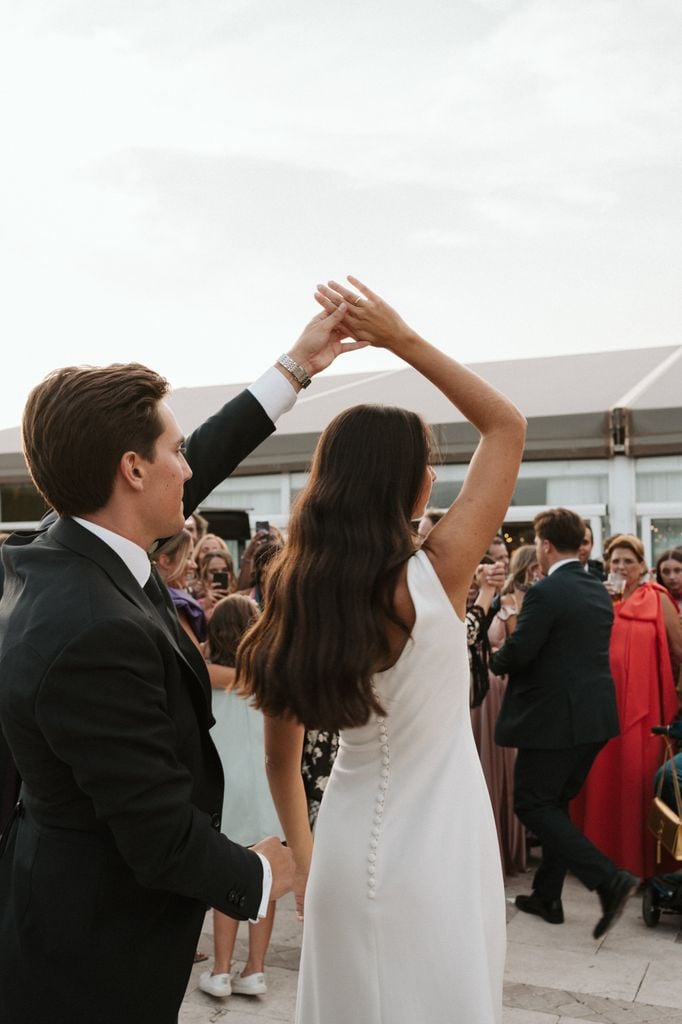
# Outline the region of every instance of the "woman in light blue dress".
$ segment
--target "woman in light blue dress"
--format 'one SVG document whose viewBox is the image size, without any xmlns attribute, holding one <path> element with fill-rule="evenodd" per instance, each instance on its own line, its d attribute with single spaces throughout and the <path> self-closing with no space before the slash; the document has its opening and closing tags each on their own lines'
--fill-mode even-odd
<svg viewBox="0 0 682 1024">
<path fill-rule="evenodd" d="M 212 737 L 220 755 L 226 780 L 222 816 L 223 826 L 233 840 L 247 846 L 257 842 L 267 835 L 284 836 L 270 795 L 265 772 L 263 729 L 263 715 L 234 689 L 213 689 L 213 712 L 216 722 L 212 730 Z M 240 972 L 231 975 L 231 963 L 239 922 L 214 910 L 214 971 L 202 974 L 199 984 L 203 992 L 220 997 L 232 994 L 261 995 L 267 991 L 264 974 L 264 961 L 274 922 L 275 902 L 271 900 L 266 918 L 255 924 L 249 923 L 249 947 L 248 960 Z M 216 604 L 209 623 L 206 655 L 210 663 L 234 668 L 236 648 L 243 634 L 260 614 L 258 605 L 249 596 L 228 595 Z"/>
</svg>

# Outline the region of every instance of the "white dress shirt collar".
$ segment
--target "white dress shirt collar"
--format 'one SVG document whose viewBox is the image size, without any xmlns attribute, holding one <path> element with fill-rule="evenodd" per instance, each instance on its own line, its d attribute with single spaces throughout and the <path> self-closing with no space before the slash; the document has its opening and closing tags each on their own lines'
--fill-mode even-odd
<svg viewBox="0 0 682 1024">
<path fill-rule="evenodd" d="M 567 564 L 571 562 L 577 562 L 580 560 L 576 557 L 571 557 L 569 558 L 563 559 L 556 562 L 549 568 L 547 575 L 550 575 L 556 570 L 562 566 Z"/>
<path fill-rule="evenodd" d="M 84 519 L 73 516 L 73 520 L 96 536 L 110 547 L 124 563 L 141 587 L 145 585 L 150 577 L 151 569 L 148 553 L 138 545 L 124 537 L 108 529 Z"/>
</svg>

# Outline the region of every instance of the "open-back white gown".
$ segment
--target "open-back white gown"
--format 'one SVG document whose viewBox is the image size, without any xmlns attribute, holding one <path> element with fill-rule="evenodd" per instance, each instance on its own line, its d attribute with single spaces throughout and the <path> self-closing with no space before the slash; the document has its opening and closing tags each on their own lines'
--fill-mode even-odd
<svg viewBox="0 0 682 1024">
<path fill-rule="evenodd" d="M 457 616 L 425 552 L 417 552 L 408 564 L 407 583 L 417 616 L 411 638 L 394 668 L 375 676 L 374 684 L 387 716 L 372 715 L 367 725 L 342 732 L 338 756 L 320 808 L 306 899 L 296 1021 L 305 1024 L 499 1024 L 502 1019 L 502 984 L 505 950 L 505 913 L 502 875 L 491 805 L 471 732 L 469 709 L 469 673 L 465 626 Z"/>
</svg>

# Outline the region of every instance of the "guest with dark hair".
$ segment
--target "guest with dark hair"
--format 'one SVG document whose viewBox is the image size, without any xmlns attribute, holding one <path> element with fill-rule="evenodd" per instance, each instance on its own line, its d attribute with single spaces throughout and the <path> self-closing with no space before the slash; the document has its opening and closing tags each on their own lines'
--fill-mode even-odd
<svg viewBox="0 0 682 1024">
<path fill-rule="evenodd" d="M 613 615 L 610 601 L 602 585 L 580 565 L 577 552 L 585 536 L 585 523 L 576 513 L 562 507 L 539 513 L 534 520 L 538 564 L 545 577 L 527 591 L 515 630 L 491 660 L 491 668 L 498 676 L 509 675 L 494 738 L 501 746 L 518 748 L 514 779 L 514 810 L 521 821 L 542 843 L 542 860 L 534 876 L 532 894 L 516 896 L 517 908 L 555 925 L 563 923 L 562 888 L 568 869 L 590 890 L 597 890 L 602 912 L 592 934 L 598 939 L 614 924 L 639 880 L 627 870 L 618 867 L 570 820 L 568 803 L 581 790 L 594 759 L 605 743 L 619 731 L 615 694 L 609 666 L 608 647 Z"/>
<path fill-rule="evenodd" d="M 682 613 L 682 547 L 675 547 L 663 551 L 657 560 L 655 570 L 656 582 L 667 590 L 670 596 L 677 607 L 678 612 Z"/>
<path fill-rule="evenodd" d="M 241 558 L 236 585 L 237 592 L 250 593 L 255 585 L 254 565 L 257 552 L 262 545 L 274 544 L 281 547 L 285 541 L 281 532 L 277 527 L 269 524 L 267 529 L 258 530 L 248 543 Z"/>
<path fill-rule="evenodd" d="M 510 559 L 509 552 L 504 537 L 500 534 L 496 534 L 488 546 L 487 553 L 494 561 L 503 563 L 505 574 L 509 571 Z"/>
<path fill-rule="evenodd" d="M 253 561 L 253 585 L 250 595 L 262 609 L 264 605 L 265 595 L 265 586 L 271 564 L 282 549 L 283 545 L 280 533 L 279 537 L 272 535 L 255 549 Z"/>
<path fill-rule="evenodd" d="M 420 537 L 425 538 L 431 530 L 440 520 L 443 516 L 445 512 L 432 508 L 428 508 L 420 520 L 417 532 Z"/>
<path fill-rule="evenodd" d="M 596 559 L 591 558 L 594 542 L 593 532 L 589 524 L 585 521 L 585 531 L 583 540 L 578 550 L 578 558 L 585 571 L 591 573 L 602 582 L 606 577 L 603 562 Z"/>
<path fill-rule="evenodd" d="M 490 648 L 488 637 L 488 622 L 493 613 L 493 603 L 499 600 L 499 593 L 504 582 L 504 568 L 502 562 L 493 562 L 489 559 L 490 564 L 482 563 L 477 567 L 467 597 L 466 627 L 471 679 L 470 694 L 470 706 L 472 710 L 480 707 L 489 692 L 489 660 Z M 472 716 L 472 726 L 476 734 L 476 720 Z"/>
</svg>

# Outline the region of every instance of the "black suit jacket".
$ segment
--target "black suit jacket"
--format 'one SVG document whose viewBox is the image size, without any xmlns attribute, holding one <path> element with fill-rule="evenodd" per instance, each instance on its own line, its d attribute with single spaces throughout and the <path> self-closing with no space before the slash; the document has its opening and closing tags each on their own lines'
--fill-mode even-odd
<svg viewBox="0 0 682 1024">
<path fill-rule="evenodd" d="M 515 631 L 499 651 L 491 657 L 491 668 L 498 675 L 509 674 L 509 679 L 496 727 L 495 740 L 502 746 L 541 749 L 560 749 L 606 740 L 619 732 L 614 685 L 609 668 L 609 645 L 613 614 L 610 597 L 602 584 L 576 561 L 567 563 L 533 586 L 526 595 Z"/>
<path fill-rule="evenodd" d="M 223 772 L 208 730 L 212 723 L 210 683 L 201 656 L 169 618 L 153 606 L 119 557 L 99 539 L 70 519 L 60 519 L 38 532 L 10 537 L 4 546 L 5 592 L 0 608 L 0 720 L 24 781 L 24 808 L 0 862 L 0 1019 L 15 1024 L 169 1024 L 176 1021 L 207 904 L 240 919 L 256 916 L 262 891 L 262 867 L 258 857 L 220 834 Z M 194 474 L 184 492 L 187 513 L 275 428 L 258 402 L 245 391 L 189 438 L 186 453 Z"/>
</svg>

